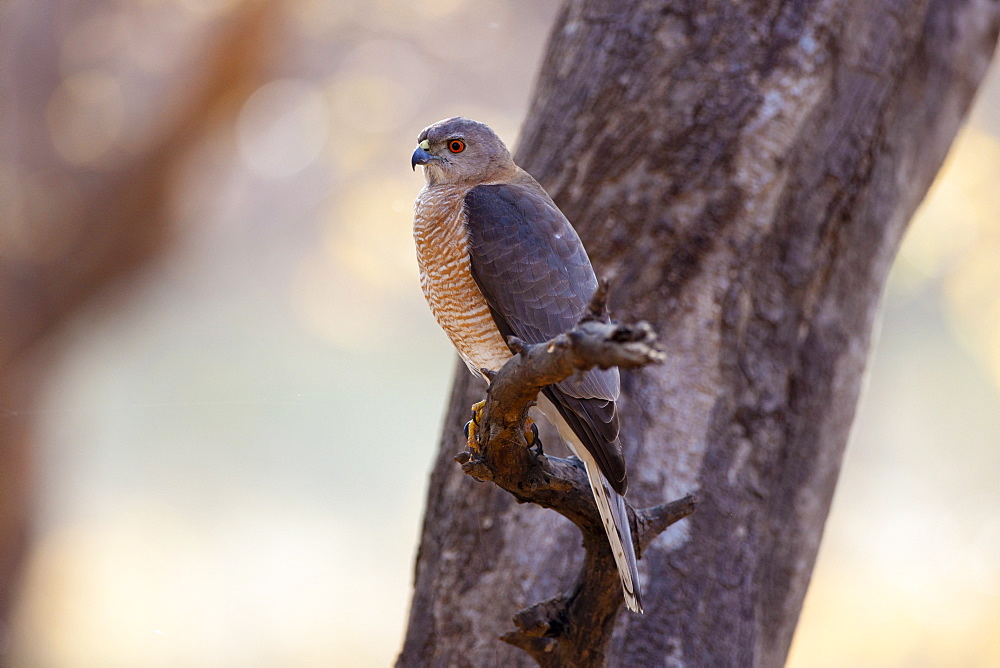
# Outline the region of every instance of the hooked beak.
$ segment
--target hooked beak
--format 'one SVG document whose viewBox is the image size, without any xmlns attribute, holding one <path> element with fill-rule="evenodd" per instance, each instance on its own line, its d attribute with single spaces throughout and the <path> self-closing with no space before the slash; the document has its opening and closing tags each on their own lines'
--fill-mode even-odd
<svg viewBox="0 0 1000 668">
<path fill-rule="evenodd" d="M 417 165 L 424 165 L 436 159 L 435 157 L 428 153 L 422 148 L 418 147 L 411 156 L 411 166 L 414 171 Z"/>
<path fill-rule="evenodd" d="M 412 155 L 411 160 L 411 167 L 414 171 L 417 165 L 424 165 L 430 162 L 439 159 L 426 151 L 430 148 L 429 141 L 425 139 L 418 146 Z"/>
</svg>

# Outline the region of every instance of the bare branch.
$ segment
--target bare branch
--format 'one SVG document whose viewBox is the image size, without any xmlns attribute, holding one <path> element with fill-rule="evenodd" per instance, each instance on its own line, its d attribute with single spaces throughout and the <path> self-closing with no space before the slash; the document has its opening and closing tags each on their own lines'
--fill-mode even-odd
<svg viewBox="0 0 1000 668">
<path fill-rule="evenodd" d="M 607 306 L 610 288 L 609 282 L 606 278 L 600 280 L 599 284 L 592 297 L 588 307 L 588 314 L 581 320 L 584 322 L 592 320 L 603 320 L 607 318 L 608 311 Z"/>
<path fill-rule="evenodd" d="M 533 345 L 511 336 L 508 343 L 515 354 L 491 379 L 478 427 L 469 430 L 468 449 L 455 457 L 466 473 L 481 481 L 491 481 L 512 494 L 519 502 L 531 502 L 561 513 L 582 530 L 585 561 L 571 590 L 522 610 L 513 618 L 518 630 L 505 634 L 501 639 L 524 650 L 543 666 L 598 666 L 604 664 L 604 650 L 623 600 L 617 571 L 582 462 L 536 454 L 527 447 L 535 435 L 527 424 L 528 411 L 541 389 L 583 370 L 612 367 L 637 368 L 661 362 L 665 355 L 655 346 L 656 336 L 649 324 L 623 325 L 606 321 L 607 282 L 602 282 L 592 298 L 588 312 L 576 327 L 545 342 Z M 694 512 L 694 498 L 690 497 L 637 512 L 629 507 L 629 518 L 635 530 L 637 553 L 668 526 Z"/>
</svg>

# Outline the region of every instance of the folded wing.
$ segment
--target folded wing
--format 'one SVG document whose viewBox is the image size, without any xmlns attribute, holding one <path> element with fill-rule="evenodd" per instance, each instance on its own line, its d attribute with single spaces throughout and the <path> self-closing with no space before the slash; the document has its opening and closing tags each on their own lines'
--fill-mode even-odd
<svg viewBox="0 0 1000 668">
<path fill-rule="evenodd" d="M 582 317 L 597 286 L 597 281 L 586 251 L 575 230 L 540 186 L 532 180 L 520 183 L 483 185 L 470 189 L 465 199 L 469 251 L 473 276 L 488 304 L 497 327 L 504 336 L 514 335 L 530 343 L 539 343 L 573 327 Z M 623 495 L 627 487 L 625 464 L 618 441 L 619 425 L 615 403 L 621 390 L 618 369 L 595 369 L 572 377 L 543 390 L 595 460 L 614 490 Z"/>
</svg>

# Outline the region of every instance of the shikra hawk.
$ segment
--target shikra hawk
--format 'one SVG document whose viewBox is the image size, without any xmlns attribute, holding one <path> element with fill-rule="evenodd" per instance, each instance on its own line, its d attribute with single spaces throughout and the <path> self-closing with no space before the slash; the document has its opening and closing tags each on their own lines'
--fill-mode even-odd
<svg viewBox="0 0 1000 668">
<path fill-rule="evenodd" d="M 423 165 L 426 184 L 415 201 L 414 231 L 422 289 L 433 313 L 472 373 L 482 377 L 481 368 L 497 370 L 513 355 L 506 341 L 512 334 L 530 343 L 543 342 L 573 327 L 580 320 L 598 284 L 586 251 L 573 227 L 541 186 L 514 162 L 506 146 L 486 124 L 458 117 L 437 122 L 420 132 L 410 165 Z M 619 441 L 619 424 L 615 403 L 621 389 L 617 368 L 581 373 L 544 389 L 537 403 L 543 414 L 553 423 L 574 454 L 583 461 L 620 575 L 626 604 L 634 612 L 642 611 L 635 553 L 623 497 L 627 488 L 626 466 Z"/>
</svg>

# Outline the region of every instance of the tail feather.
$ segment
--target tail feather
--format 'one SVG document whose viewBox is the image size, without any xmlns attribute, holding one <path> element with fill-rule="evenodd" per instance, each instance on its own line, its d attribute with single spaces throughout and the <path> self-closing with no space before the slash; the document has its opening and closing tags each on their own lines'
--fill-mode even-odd
<svg viewBox="0 0 1000 668">
<path fill-rule="evenodd" d="M 621 581 L 627 607 L 634 612 L 643 613 L 636 558 L 626 507 L 623 496 L 617 493 L 603 475 L 597 462 L 560 414 L 555 406 L 543 394 L 539 398 L 538 406 L 550 421 L 554 423 L 563 439 L 576 456 L 583 461 L 599 513 L 607 535 Z"/>
<path fill-rule="evenodd" d="M 612 551 L 620 577 L 627 607 L 634 612 L 643 613 L 636 559 L 624 498 L 612 489 L 599 469 L 595 460 L 584 450 L 581 457 L 585 465 L 591 487 Z"/>
</svg>

